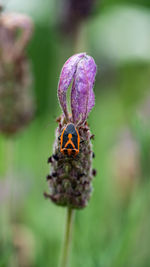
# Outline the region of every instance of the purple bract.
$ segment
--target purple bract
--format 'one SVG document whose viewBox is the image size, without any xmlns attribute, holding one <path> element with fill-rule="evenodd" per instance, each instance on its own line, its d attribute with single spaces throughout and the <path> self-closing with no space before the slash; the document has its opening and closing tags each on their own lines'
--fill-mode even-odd
<svg viewBox="0 0 150 267">
<path fill-rule="evenodd" d="M 96 72 L 96 65 L 94 59 L 86 54 L 87 53 L 79 53 L 81 54 L 76 54 L 69 58 L 64 65 L 61 72 L 58 87 L 58 96 L 62 109 L 67 120 L 69 120 L 69 116 L 67 106 L 67 102 L 66 97 L 67 91 L 72 81 L 71 97 L 71 101 L 72 121 L 76 124 L 83 124 L 87 118 L 89 113 L 93 107 L 95 103 L 95 98 L 93 90 Z"/>
</svg>

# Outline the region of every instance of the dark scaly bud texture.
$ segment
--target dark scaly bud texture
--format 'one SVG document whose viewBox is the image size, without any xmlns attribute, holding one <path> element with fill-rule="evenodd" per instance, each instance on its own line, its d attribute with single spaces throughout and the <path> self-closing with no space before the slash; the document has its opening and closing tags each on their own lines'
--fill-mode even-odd
<svg viewBox="0 0 150 267">
<path fill-rule="evenodd" d="M 92 170 L 92 147 L 90 139 L 91 134 L 87 123 L 77 128 L 78 129 L 81 140 L 80 146 L 80 150 L 77 156 L 71 156 L 65 155 L 60 152 L 60 148 L 61 148 L 59 136 L 61 135 L 63 129 L 66 125 L 66 121 L 64 120 L 62 115 L 61 121 L 56 131 L 56 138 L 54 146 L 54 153 L 51 159 L 51 171 L 49 176 L 47 177 L 50 188 L 50 197 L 53 202 L 59 205 L 66 206 L 79 209 L 85 207 L 88 203 L 92 190 L 91 182 L 93 177 Z"/>
<path fill-rule="evenodd" d="M 96 73 L 96 65 L 92 57 L 89 56 L 84 53 L 73 55 L 65 64 L 62 69 L 58 86 L 58 96 L 63 113 L 58 120 L 57 118 L 58 125 L 56 132 L 56 137 L 53 150 L 53 155 L 48 160 L 51 166 L 50 173 L 47 177 L 50 189 L 50 194 L 45 194 L 45 196 L 50 198 L 54 203 L 63 206 L 67 206 L 75 209 L 79 209 L 83 208 L 87 205 L 91 195 L 92 189 L 92 180 L 95 173 L 92 168 L 92 164 L 93 154 L 91 140 L 92 135 L 91 135 L 87 120 L 88 115 L 94 105 L 95 99 L 94 97 L 93 86 Z M 66 147 L 65 153 L 61 152 L 62 145 L 62 141 L 64 137 L 64 131 L 68 128 L 66 128 L 70 123 L 74 125 L 74 128 L 79 135 L 77 139 L 80 141 L 79 146 L 79 150 L 74 153 L 73 144 Z M 66 96 L 67 90 L 72 81 L 71 100 L 71 109 L 72 113 L 71 116 L 68 112 L 66 101 Z M 69 138 L 69 131 L 65 142 L 73 142 L 77 143 L 72 134 Z"/>
<path fill-rule="evenodd" d="M 11 135 L 15 133 L 27 124 L 32 119 L 34 111 L 34 105 L 33 96 L 31 91 L 32 83 L 32 77 L 30 65 L 28 60 L 26 56 L 25 49 L 32 35 L 33 27 L 32 22 L 28 16 L 20 14 L 12 13 L 2 13 L 0 16 L 0 131 L 7 135 Z"/>
</svg>

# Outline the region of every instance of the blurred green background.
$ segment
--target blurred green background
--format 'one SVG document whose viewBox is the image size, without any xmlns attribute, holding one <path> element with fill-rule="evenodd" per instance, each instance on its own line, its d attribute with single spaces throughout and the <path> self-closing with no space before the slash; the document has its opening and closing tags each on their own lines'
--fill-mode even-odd
<svg viewBox="0 0 150 267">
<path fill-rule="evenodd" d="M 87 208 L 76 212 L 73 240 L 73 250 L 70 266 L 97 267 L 150 267 L 150 142 L 150 4 L 149 0 L 105 0 L 96 2 L 93 14 L 80 24 L 76 38 L 62 27 L 66 6 L 64 0 L 28 0 L 24 1 L 10 0 L 5 3 L 6 11 L 22 12 L 31 16 L 35 25 L 34 34 L 27 51 L 32 65 L 34 84 L 33 88 L 36 102 L 36 113 L 35 118 L 27 128 L 10 140 L 0 134 L 0 266 L 21 267 L 37 266 L 54 267 L 58 265 L 64 230 L 66 210 L 53 204 L 48 200 L 44 199 L 43 192 L 48 190 L 46 179 L 49 169 L 47 159 L 52 153 L 56 124 L 55 119 L 61 112 L 57 98 L 57 85 L 62 65 L 73 53 L 85 51 L 95 59 L 98 70 L 94 89 L 96 97 L 96 104 L 88 119 L 92 132 L 95 136 L 93 147 L 96 156 L 93 162 L 94 167 L 98 170 L 93 182 L 93 195 Z M 9 149 L 13 149 L 13 159 L 9 157 Z M 13 170 L 9 170 L 9 161 L 13 161 Z"/>
</svg>

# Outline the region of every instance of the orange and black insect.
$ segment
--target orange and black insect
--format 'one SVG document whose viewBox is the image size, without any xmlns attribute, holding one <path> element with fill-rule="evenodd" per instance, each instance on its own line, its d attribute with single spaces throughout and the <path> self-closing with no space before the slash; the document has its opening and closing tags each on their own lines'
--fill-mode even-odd
<svg viewBox="0 0 150 267">
<path fill-rule="evenodd" d="M 60 148 L 61 153 L 65 154 L 69 156 L 74 155 L 72 156 L 76 156 L 79 152 L 80 137 L 78 131 L 74 125 L 73 123 L 69 123 L 63 130 L 61 136 L 60 135 L 61 146 L 61 150 Z"/>
</svg>

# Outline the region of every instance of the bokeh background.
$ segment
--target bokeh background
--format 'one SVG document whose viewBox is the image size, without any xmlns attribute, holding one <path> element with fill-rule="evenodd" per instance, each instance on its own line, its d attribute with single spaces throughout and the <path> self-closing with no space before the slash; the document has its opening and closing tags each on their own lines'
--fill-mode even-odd
<svg viewBox="0 0 150 267">
<path fill-rule="evenodd" d="M 150 267 L 150 108 L 150 0 L 116 0 L 86 1 L 86 5 L 68 8 L 69 0 L 28 0 L 24 1 L 16 0 L 7 0 L 4 4 L 6 12 L 22 12 L 31 16 L 35 24 L 33 37 L 26 51 L 31 62 L 34 81 L 33 89 L 35 97 L 36 109 L 36 114 L 30 125 L 10 139 L 0 134 L 0 267 L 19 267 L 42 267 L 54 267 L 58 265 L 64 230 L 66 210 L 53 204 L 48 200 L 44 199 L 43 192 L 48 190 L 46 179 L 49 169 L 47 159 L 52 153 L 55 129 L 57 125 L 55 119 L 61 112 L 57 98 L 57 86 L 61 68 L 68 57 L 75 53 L 85 51 L 95 59 L 98 68 L 95 86 L 96 104 L 89 117 L 90 128 L 95 137 L 93 144 L 95 155 L 93 164 L 97 171 L 97 175 L 94 179 L 93 184 L 94 190 L 89 206 L 83 210 L 76 212 L 73 240 L 73 250 L 70 266 L 97 267 Z"/>
</svg>

